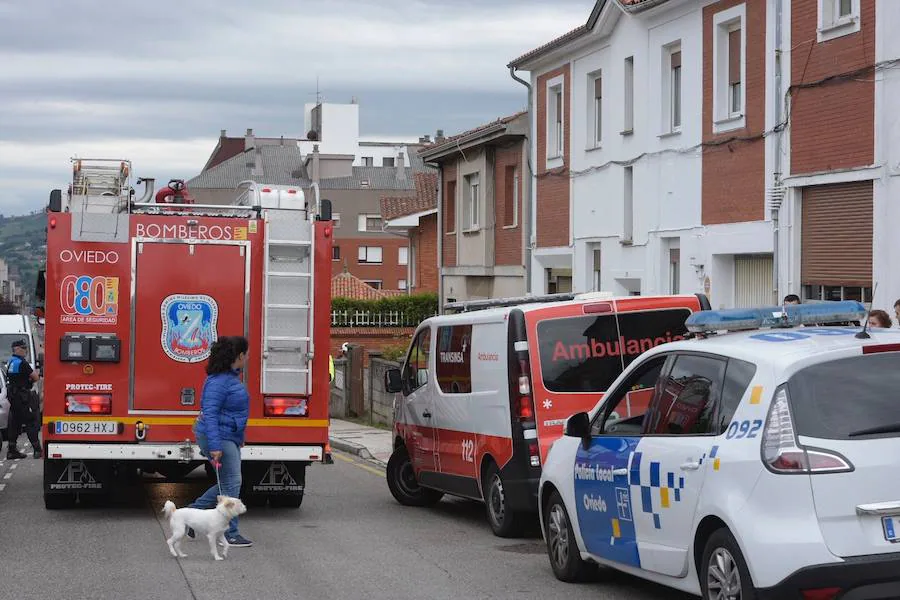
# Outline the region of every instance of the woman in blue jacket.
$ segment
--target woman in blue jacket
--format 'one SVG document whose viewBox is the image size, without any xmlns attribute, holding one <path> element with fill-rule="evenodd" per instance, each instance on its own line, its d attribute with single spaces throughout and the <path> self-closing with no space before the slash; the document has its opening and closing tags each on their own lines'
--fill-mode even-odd
<svg viewBox="0 0 900 600">
<path fill-rule="evenodd" d="M 201 395 L 201 411 L 194 424 L 196 439 L 202 453 L 211 459 L 220 463 L 219 472 L 222 494 L 232 497 L 239 497 L 241 486 L 241 460 L 240 449 L 244 442 L 244 435 L 249 413 L 249 394 L 238 376 L 246 363 L 249 345 L 246 338 L 239 336 L 231 336 L 218 339 L 212 346 L 206 369 L 207 375 Z M 248 547 L 253 544 L 238 532 L 238 517 L 234 517 L 224 535 L 229 546 Z M 219 491 L 218 485 L 213 485 L 189 507 L 204 509 L 214 508 Z M 189 527 L 188 535 L 194 538 L 194 532 Z"/>
</svg>

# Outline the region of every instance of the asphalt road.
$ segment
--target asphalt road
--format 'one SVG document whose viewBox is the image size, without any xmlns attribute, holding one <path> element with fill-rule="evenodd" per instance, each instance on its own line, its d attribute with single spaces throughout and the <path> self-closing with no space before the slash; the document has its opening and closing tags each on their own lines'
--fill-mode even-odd
<svg viewBox="0 0 900 600">
<path fill-rule="evenodd" d="M 669 600 L 687 597 L 619 573 L 604 570 L 596 582 L 572 586 L 554 579 L 537 526 L 526 538 L 508 540 L 494 537 L 485 521 L 481 504 L 446 499 L 433 509 L 404 508 L 392 500 L 379 467 L 340 453 L 333 465 L 315 465 L 308 470 L 306 498 L 301 509 L 250 509 L 242 519 L 241 532 L 256 544 L 250 549 L 231 548 L 227 560 L 214 562 L 205 539 L 183 544 L 187 559 L 172 558 L 164 541 L 169 531 L 159 512 L 166 498 L 182 506 L 204 490 L 205 481 L 187 484 L 146 482 L 121 501 L 106 507 L 81 506 L 70 511 L 46 511 L 42 505 L 40 460 L 0 461 L 0 597 L 21 600 L 138 599 L 142 600 L 223 599 L 261 600 L 270 598 L 394 600 L 398 599 L 565 598 L 570 599 Z"/>
</svg>

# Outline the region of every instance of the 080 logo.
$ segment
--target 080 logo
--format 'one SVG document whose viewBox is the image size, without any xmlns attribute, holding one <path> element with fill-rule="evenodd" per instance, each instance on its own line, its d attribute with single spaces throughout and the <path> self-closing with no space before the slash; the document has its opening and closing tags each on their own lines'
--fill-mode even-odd
<svg viewBox="0 0 900 600">
<path fill-rule="evenodd" d="M 60 305 L 62 313 L 59 322 L 67 324 L 116 324 L 118 312 L 119 282 L 119 277 L 79 275 L 69 275 L 63 279 L 60 285 Z"/>
</svg>

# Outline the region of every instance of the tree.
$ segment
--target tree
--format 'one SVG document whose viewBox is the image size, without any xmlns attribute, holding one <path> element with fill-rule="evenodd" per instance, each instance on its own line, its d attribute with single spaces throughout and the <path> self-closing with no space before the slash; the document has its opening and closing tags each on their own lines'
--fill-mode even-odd
<svg viewBox="0 0 900 600">
<path fill-rule="evenodd" d="M 8 300 L 4 298 L 0 297 L 0 314 L 20 314 L 20 309 L 15 304 Z"/>
</svg>

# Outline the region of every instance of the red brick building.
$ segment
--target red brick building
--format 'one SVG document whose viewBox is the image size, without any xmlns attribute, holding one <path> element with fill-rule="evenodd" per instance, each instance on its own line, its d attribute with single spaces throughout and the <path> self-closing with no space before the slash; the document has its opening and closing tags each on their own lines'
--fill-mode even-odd
<svg viewBox="0 0 900 600">
<path fill-rule="evenodd" d="M 381 198 L 381 213 L 386 231 L 404 234 L 408 237 L 408 271 L 406 288 L 411 293 L 438 292 L 437 227 L 437 199 L 438 175 L 433 173 L 417 173 L 415 177 L 416 195 L 407 197 L 386 196 Z"/>
<path fill-rule="evenodd" d="M 437 253 L 439 268 L 439 294 L 442 305 L 447 302 L 524 295 L 526 287 L 524 263 L 527 225 L 530 218 L 529 203 L 523 201 L 527 187 L 525 174 L 529 173 L 525 141 L 528 129 L 528 113 L 521 112 L 464 132 L 438 141 L 419 152 L 425 163 L 438 168 L 439 198 L 437 216 Z"/>
</svg>

